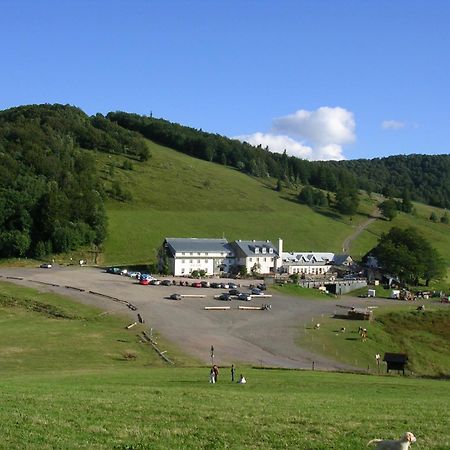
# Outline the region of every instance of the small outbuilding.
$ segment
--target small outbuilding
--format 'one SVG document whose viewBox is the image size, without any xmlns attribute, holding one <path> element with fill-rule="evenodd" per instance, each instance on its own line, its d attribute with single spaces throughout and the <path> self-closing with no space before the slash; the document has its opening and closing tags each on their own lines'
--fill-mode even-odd
<svg viewBox="0 0 450 450">
<path fill-rule="evenodd" d="M 384 356 L 383 361 L 385 361 L 387 365 L 387 372 L 388 374 L 390 370 L 397 370 L 398 372 L 402 371 L 404 376 L 405 372 L 405 366 L 408 362 L 408 358 L 407 354 L 403 353 L 385 353 Z"/>
</svg>

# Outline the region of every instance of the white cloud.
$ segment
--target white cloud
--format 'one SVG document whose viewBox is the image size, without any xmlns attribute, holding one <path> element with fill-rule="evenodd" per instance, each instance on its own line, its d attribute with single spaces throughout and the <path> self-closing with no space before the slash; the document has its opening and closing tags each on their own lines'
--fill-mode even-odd
<svg viewBox="0 0 450 450">
<path fill-rule="evenodd" d="M 321 107 L 314 111 L 298 110 L 293 114 L 277 118 L 273 122 L 273 128 L 275 132 L 279 132 L 303 138 L 317 145 L 326 145 L 333 144 L 342 145 L 351 143 L 355 141 L 355 121 L 352 112 L 340 107 Z"/>
<path fill-rule="evenodd" d="M 304 159 L 312 159 L 313 150 L 310 146 L 306 146 L 295 140 L 285 135 L 276 135 L 274 134 L 257 132 L 253 134 L 247 135 L 237 136 L 236 139 L 247 142 L 252 145 L 256 146 L 261 145 L 263 148 L 268 147 L 271 152 L 282 153 L 286 150 L 287 154 Z"/>
<path fill-rule="evenodd" d="M 403 128 L 406 126 L 405 122 L 394 120 L 384 120 L 381 125 L 382 129 L 387 130 L 395 130 Z"/>
<path fill-rule="evenodd" d="M 267 145 L 271 151 L 281 153 L 285 150 L 290 155 L 309 160 L 340 160 L 345 159 L 342 146 L 354 142 L 356 138 L 355 133 L 355 121 L 352 112 L 340 107 L 321 107 L 314 111 L 299 110 L 292 114 L 274 119 L 271 132 L 267 133 L 258 132 L 251 134 L 237 137 L 235 138 L 253 145 L 261 145 L 264 149 Z"/>
</svg>

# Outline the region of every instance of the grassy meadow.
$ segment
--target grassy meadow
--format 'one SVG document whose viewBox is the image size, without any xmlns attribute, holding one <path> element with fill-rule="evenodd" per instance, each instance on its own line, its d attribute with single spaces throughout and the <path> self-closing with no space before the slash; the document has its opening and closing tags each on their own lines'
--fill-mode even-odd
<svg viewBox="0 0 450 450">
<path fill-rule="evenodd" d="M 450 448 L 448 381 L 407 376 L 339 373 L 237 367 L 237 374 L 243 372 L 249 382 L 245 385 L 231 384 L 229 368 L 221 367 L 218 384 L 208 384 L 209 369 L 168 347 L 176 367 L 167 367 L 150 347 L 140 343 L 136 335 L 139 330 L 126 330 L 127 318 L 103 313 L 97 309 L 72 302 L 64 297 L 39 292 L 7 283 L 0 283 L 0 420 L 2 424 L 1 449 L 166 449 L 255 448 L 272 449 L 281 448 L 353 450 L 364 447 L 368 440 L 376 437 L 397 438 L 406 431 L 412 431 L 418 439 L 416 449 L 442 450 Z M 220 365 L 220 355 L 215 361 Z"/>
<path fill-rule="evenodd" d="M 427 374 L 427 376 L 450 377 L 450 355 L 449 351 L 450 331 L 448 325 L 450 321 L 450 309 L 435 303 L 426 305 L 426 311 L 416 311 L 417 305 L 406 304 L 402 302 L 389 306 L 377 307 L 374 311 L 374 320 L 368 321 L 351 320 L 337 317 L 322 317 L 317 319 L 320 324 L 320 330 L 315 330 L 312 323 L 305 323 L 301 325 L 297 343 L 302 347 L 348 363 L 372 373 L 385 372 L 385 366 L 377 367 L 375 361 L 375 355 L 390 352 L 407 353 L 409 357 L 407 371 L 411 374 Z M 367 329 L 368 337 L 364 342 L 357 332 L 360 326 Z M 346 315 L 346 311 L 336 308 L 336 314 Z"/>
<path fill-rule="evenodd" d="M 280 192 L 275 191 L 276 180 L 252 178 L 236 170 L 190 157 L 149 141 L 152 158 L 144 163 L 133 163 L 133 170 L 122 170 L 124 157 L 97 154 L 97 163 L 107 186 L 115 179 L 123 188 L 132 194 L 132 200 L 128 202 L 109 201 L 107 205 L 109 224 L 109 234 L 101 261 L 106 264 L 140 264 L 155 261 L 155 253 L 165 237 L 225 237 L 229 239 L 269 239 L 276 243 L 279 237 L 283 238 L 285 250 L 342 251 L 342 243 L 371 215 L 380 199 L 375 193 L 371 198 L 361 194 L 360 213 L 351 218 L 343 217 L 328 209 L 312 209 L 295 201 L 298 189 L 286 188 Z M 377 220 L 351 244 L 351 253 L 357 259 L 375 245 L 382 232 L 388 231 L 392 225 L 415 225 L 432 240 L 450 265 L 450 227 L 442 224 L 434 224 L 428 221 L 429 214 L 428 207 L 417 205 L 417 215 L 400 214 L 392 223 L 384 220 Z"/>
<path fill-rule="evenodd" d="M 246 386 L 230 382 L 227 368 L 221 368 L 217 385 L 208 384 L 208 368 L 122 368 L 88 373 L 50 373 L 37 376 L 32 374 L 0 379 L 0 419 L 2 423 L 2 448 L 45 449 L 203 449 L 219 448 L 240 449 L 278 449 L 283 448 L 352 450 L 365 448 L 367 441 L 375 437 L 398 438 L 406 431 L 412 431 L 417 437 L 416 449 L 442 450 L 450 448 L 448 382 L 409 378 L 279 370 L 242 369 L 248 380 Z"/>
</svg>

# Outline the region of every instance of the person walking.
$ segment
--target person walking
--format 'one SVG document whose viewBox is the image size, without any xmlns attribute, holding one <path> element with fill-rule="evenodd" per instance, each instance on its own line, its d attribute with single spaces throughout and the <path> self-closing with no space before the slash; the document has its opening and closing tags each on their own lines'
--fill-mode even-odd
<svg viewBox="0 0 450 450">
<path fill-rule="evenodd" d="M 217 365 L 214 365 L 212 371 L 213 369 L 214 375 L 214 380 L 216 384 L 218 380 L 218 376 L 219 370 Z"/>
<path fill-rule="evenodd" d="M 214 370 L 212 367 L 210 371 L 209 382 L 213 384 L 215 383 L 215 375 Z"/>
<path fill-rule="evenodd" d="M 233 364 L 232 363 L 231 370 L 231 381 L 234 382 L 235 380 L 235 368 Z"/>
</svg>

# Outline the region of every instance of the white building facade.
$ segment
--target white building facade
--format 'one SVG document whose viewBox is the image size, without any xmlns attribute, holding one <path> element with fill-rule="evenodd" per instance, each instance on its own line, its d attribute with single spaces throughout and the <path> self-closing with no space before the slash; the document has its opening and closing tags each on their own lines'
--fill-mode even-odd
<svg viewBox="0 0 450 450">
<path fill-rule="evenodd" d="M 333 253 L 317 252 L 283 252 L 281 257 L 282 261 L 282 266 L 281 271 L 290 275 L 294 274 L 307 275 L 323 275 L 329 272 L 332 268 L 333 259 L 335 255 Z"/>
<path fill-rule="evenodd" d="M 176 276 L 188 276 L 194 271 L 204 271 L 206 275 L 214 275 L 229 271 L 234 262 L 234 254 L 229 244 L 226 239 L 179 238 L 165 238 L 164 245 L 168 259 L 170 273 Z"/>
</svg>

